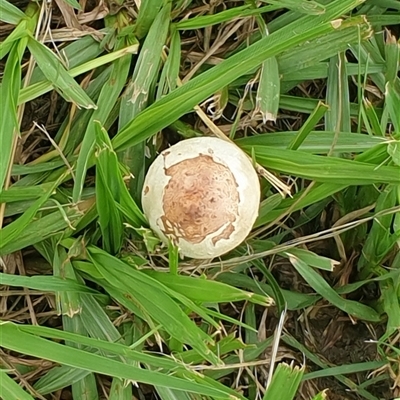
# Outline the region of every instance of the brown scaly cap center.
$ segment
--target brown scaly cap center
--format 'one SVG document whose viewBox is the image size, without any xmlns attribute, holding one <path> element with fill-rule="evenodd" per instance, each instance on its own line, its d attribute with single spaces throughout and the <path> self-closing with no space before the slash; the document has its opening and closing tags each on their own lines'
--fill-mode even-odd
<svg viewBox="0 0 400 400">
<path fill-rule="evenodd" d="M 236 181 L 231 171 L 225 166 L 214 161 L 213 157 L 206 155 L 201 155 L 197 157 L 182 161 L 166 169 L 165 174 L 171 177 L 164 190 L 163 199 L 163 206 L 164 214 L 161 218 L 164 226 L 164 234 L 175 237 L 178 242 L 180 237 L 193 244 L 201 243 L 207 236 L 217 231 L 226 225 L 225 230 L 212 240 L 214 244 L 221 239 L 228 239 L 235 229 L 232 223 L 237 219 L 238 211 L 239 195 Z"/>
</svg>

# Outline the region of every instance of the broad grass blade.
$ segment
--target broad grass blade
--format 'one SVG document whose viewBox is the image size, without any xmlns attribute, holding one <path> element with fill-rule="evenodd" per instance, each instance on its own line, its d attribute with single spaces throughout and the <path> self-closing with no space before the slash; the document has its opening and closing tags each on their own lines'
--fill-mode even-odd
<svg viewBox="0 0 400 400">
<path fill-rule="evenodd" d="M 7 322 L 0 322 L 0 342 L 1 346 L 7 349 L 42 359 L 50 360 L 54 362 L 97 373 L 129 380 L 134 380 L 148 384 L 172 388 L 179 390 L 211 396 L 218 398 L 230 400 L 234 400 L 228 388 L 224 390 L 219 389 L 197 382 L 139 368 L 89 352 L 73 348 L 41 338 L 25 332 L 14 324 Z M 238 393 L 237 398 L 242 398 Z"/>
<path fill-rule="evenodd" d="M 266 296 L 262 296 L 252 293 L 243 291 L 234 287 L 216 281 L 180 275 L 172 275 L 172 274 L 148 270 L 145 273 L 166 286 L 177 292 L 179 292 L 185 295 L 194 301 L 204 303 L 220 303 L 247 300 L 248 301 L 267 306 L 272 304 L 272 299 Z"/>
<path fill-rule="evenodd" d="M 304 369 L 297 366 L 289 365 L 285 363 L 280 363 L 277 368 L 272 378 L 270 385 L 267 389 L 265 395 L 263 396 L 263 400 L 274 400 L 279 398 L 281 400 L 291 400 L 295 398 L 297 392 L 301 382 L 302 377 L 304 373 Z"/>
<path fill-rule="evenodd" d="M 51 237 L 62 234 L 64 230 L 77 222 L 82 216 L 82 211 L 74 207 L 64 209 L 60 209 L 43 216 L 27 225 L 20 234 L 16 240 L 10 242 L 6 245 L 0 246 L 0 256 L 11 253 L 29 246 L 33 245 Z"/>
<path fill-rule="evenodd" d="M 320 182 L 328 182 L 333 184 L 358 185 L 367 185 L 377 183 L 387 183 L 400 184 L 400 176 L 398 167 L 390 166 L 382 166 L 378 168 L 374 165 L 356 161 L 334 157 L 326 157 L 315 155 L 307 154 L 300 151 L 286 150 L 282 150 L 258 146 L 249 147 L 243 146 L 246 151 L 254 151 L 258 162 L 262 165 L 270 169 Z"/>
<path fill-rule="evenodd" d="M 300 150 L 304 152 L 315 154 L 325 154 L 329 153 L 333 141 L 335 137 L 335 132 L 329 131 L 307 131 L 311 126 L 315 124 L 317 120 L 320 116 L 316 116 L 311 123 L 311 119 L 307 119 L 305 123 L 299 131 L 277 132 L 262 133 L 257 135 L 238 139 L 235 141 L 240 147 L 245 146 L 250 147 L 254 145 L 266 146 L 272 148 L 283 149 Z M 360 153 L 373 147 L 380 144 L 385 145 L 388 140 L 377 137 L 348 132 L 341 132 L 336 144 L 335 148 L 342 153 Z"/>
<path fill-rule="evenodd" d="M 127 291 L 153 319 L 160 323 L 169 334 L 183 343 L 188 343 L 200 352 L 206 359 L 210 359 L 211 362 L 218 363 L 219 361 L 205 344 L 213 342 L 208 335 L 201 331 L 189 318 L 170 295 L 168 289 L 158 281 L 134 269 L 123 262 L 99 249 L 92 247 L 89 252 L 90 258 L 96 268 L 107 281 L 123 293 Z M 123 283 L 121 281 L 120 276 L 125 276 Z"/>
<path fill-rule="evenodd" d="M 141 142 L 154 134 L 159 130 L 170 124 L 186 113 L 192 110 L 194 106 L 200 103 L 213 94 L 239 77 L 249 72 L 261 64 L 266 58 L 275 56 L 304 42 L 346 27 L 355 24 L 354 29 L 359 29 L 366 22 L 361 19 L 348 21 L 332 24 L 329 18 L 337 16 L 336 9 L 339 2 L 335 1 L 326 8 L 331 7 L 330 12 L 325 14 L 322 22 L 322 16 L 318 16 L 320 24 L 313 26 L 316 17 L 310 16 L 304 17 L 302 28 L 294 36 L 290 25 L 284 28 L 278 33 L 274 33 L 234 55 L 207 71 L 196 77 L 186 84 L 175 90 L 149 107 L 141 113 L 119 133 L 113 140 L 113 145 L 118 151 Z M 351 3 L 350 1 L 341 1 L 340 5 Z M 343 7 L 338 7 L 341 11 Z"/>
<path fill-rule="evenodd" d="M 258 86 L 257 95 L 256 111 L 261 113 L 264 123 L 271 121 L 275 122 L 278 114 L 280 93 L 280 78 L 278 64 L 276 57 L 271 57 L 262 63 L 260 78 Z"/>
<path fill-rule="evenodd" d="M 119 119 L 119 129 L 124 128 L 128 124 L 147 106 L 152 87 L 158 74 L 162 53 L 163 47 L 166 41 L 170 23 L 171 3 L 166 3 L 157 15 L 152 24 L 139 54 L 132 77 L 122 97 L 120 106 Z M 129 168 L 129 170 L 133 177 L 130 182 L 130 193 L 137 204 L 141 204 L 141 192 L 144 180 L 145 172 L 145 143 L 142 142 L 125 150 L 119 154 L 120 161 Z"/>
<path fill-rule="evenodd" d="M 349 89 L 347 72 L 346 71 L 346 58 L 343 51 L 336 56 L 331 58 L 329 65 L 327 88 L 326 103 L 329 108 L 325 116 L 325 129 L 329 131 L 336 131 L 339 137 L 341 131 L 351 132 L 350 109 Z M 332 144 L 334 150 L 337 139 Z"/>
<path fill-rule="evenodd" d="M 165 2 L 161 0 L 149 0 L 144 2 L 140 3 L 140 6 L 138 15 L 135 26 L 135 33 L 138 38 L 141 39 L 146 36 L 149 31 L 151 26 L 156 18 L 161 8 Z"/>
<path fill-rule="evenodd" d="M 5 400 L 31 400 L 35 399 L 25 391 L 24 391 L 22 387 L 8 375 L 6 371 L 2 369 L 0 372 L 0 380 L 1 384 L 0 389 L 0 397 Z M 0 12 L 1 14 L 1 9 Z"/>
<path fill-rule="evenodd" d="M 6 23 L 17 25 L 20 21 L 26 17 L 24 13 L 18 8 L 9 2 L 5 0 L 0 0 L 0 20 Z"/>
<path fill-rule="evenodd" d="M 181 56 L 181 42 L 180 35 L 178 30 L 174 30 L 171 35 L 171 39 L 169 51 L 168 56 L 163 68 L 158 84 L 156 99 L 160 99 L 162 96 L 167 94 L 173 90 L 177 87 L 177 83 L 179 76 L 179 72 Z"/>
</svg>

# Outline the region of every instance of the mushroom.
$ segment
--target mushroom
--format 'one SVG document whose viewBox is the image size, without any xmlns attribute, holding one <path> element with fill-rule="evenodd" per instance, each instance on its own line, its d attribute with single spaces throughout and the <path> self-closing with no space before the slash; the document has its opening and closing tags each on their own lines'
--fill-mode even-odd
<svg viewBox="0 0 400 400">
<path fill-rule="evenodd" d="M 144 183 L 142 195 L 142 206 L 150 226 L 163 242 L 171 241 L 178 247 L 181 254 L 190 258 L 203 259 L 217 257 L 233 249 L 245 240 L 252 228 L 258 214 L 260 199 L 260 186 L 257 174 L 248 157 L 234 144 L 218 138 L 208 137 L 200 137 L 182 141 L 161 152 L 149 168 Z"/>
</svg>

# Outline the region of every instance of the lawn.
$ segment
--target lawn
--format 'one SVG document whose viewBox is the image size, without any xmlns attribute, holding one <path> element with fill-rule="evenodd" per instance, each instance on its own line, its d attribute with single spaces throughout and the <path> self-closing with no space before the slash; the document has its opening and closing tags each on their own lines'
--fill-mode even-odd
<svg viewBox="0 0 400 400">
<path fill-rule="evenodd" d="M 396 0 L 56 0 L 50 1 L 0 0 L 0 398 L 7 400 L 58 399 L 66 400 L 202 400 L 207 399 L 252 400 L 395 399 L 400 397 L 400 3 Z M 152 228 L 141 204 L 147 170 L 161 152 L 181 141 L 210 136 L 220 138 L 236 148 L 257 172 L 261 194 L 258 216 L 246 240 L 227 253 L 213 258 L 192 258 L 181 255 L 179 241 L 164 243 Z M 259 188 L 253 185 L 248 198 L 253 200 Z"/>
</svg>

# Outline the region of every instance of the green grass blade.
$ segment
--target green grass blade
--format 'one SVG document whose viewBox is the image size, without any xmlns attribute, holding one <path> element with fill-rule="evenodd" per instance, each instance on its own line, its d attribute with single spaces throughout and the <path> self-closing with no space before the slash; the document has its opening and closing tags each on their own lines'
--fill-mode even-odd
<svg viewBox="0 0 400 400">
<path fill-rule="evenodd" d="M 172 243 L 174 242 L 169 241 L 168 246 L 168 254 L 169 268 L 169 272 L 174 275 L 177 275 L 178 271 L 179 259 L 179 248 Z"/>
<path fill-rule="evenodd" d="M 273 292 L 273 298 L 276 304 L 277 309 L 278 313 L 282 313 L 287 307 L 287 300 L 286 300 L 282 290 L 279 285 L 275 278 L 269 269 L 267 268 L 262 260 L 253 260 L 253 265 L 263 273 Z"/>
<path fill-rule="evenodd" d="M 111 63 L 122 57 L 136 53 L 138 48 L 138 44 L 136 43 L 125 48 L 110 53 L 94 59 L 77 66 L 68 71 L 68 72 L 71 77 L 75 77 L 81 74 L 83 74 L 106 64 Z M 21 90 L 20 96 L 17 104 L 22 104 L 32 100 L 52 90 L 54 86 L 50 82 L 46 80 L 37 82 Z"/>
<path fill-rule="evenodd" d="M 24 332 L 15 325 L 7 322 L 0 322 L 0 344 L 4 348 L 28 355 L 48 360 L 73 367 L 123 379 L 132 380 L 154 385 L 172 388 L 179 390 L 185 391 L 232 400 L 232 397 L 228 390 L 224 391 L 205 385 L 157 372 L 149 371 L 119 362 L 99 355 L 93 354 L 34 336 Z"/>
<path fill-rule="evenodd" d="M 61 62 L 54 54 L 51 50 L 33 38 L 29 38 L 28 45 L 29 49 L 46 78 L 51 82 L 54 87 L 66 101 L 74 102 L 79 107 L 90 109 L 96 108 L 96 106 L 79 85 L 71 76 L 62 64 Z"/>
<path fill-rule="evenodd" d="M 0 247 L 0 255 L 5 255 L 24 248 L 33 245 L 53 236 L 60 234 L 71 225 L 76 223 L 82 216 L 82 211 L 74 207 L 70 207 L 62 211 L 60 210 L 45 215 L 29 224 L 15 240 L 10 242 L 6 245 Z"/>
<path fill-rule="evenodd" d="M 353 374 L 356 373 L 374 370 L 384 367 L 388 363 L 385 361 L 369 361 L 371 362 L 356 363 L 323 369 L 318 371 L 306 373 L 303 377 L 303 381 L 308 380 L 324 377 L 339 375 Z"/>
<path fill-rule="evenodd" d="M 279 107 L 280 89 L 280 77 L 278 63 L 275 57 L 271 57 L 262 63 L 262 64 L 256 99 L 257 100 L 256 107 L 257 112 L 261 113 L 264 124 L 268 121 L 276 121 Z"/>
<path fill-rule="evenodd" d="M 13 152 L 13 145 L 15 138 L 19 131 L 19 127 L 17 115 L 17 101 L 19 94 L 21 78 L 21 65 L 22 55 L 25 47 L 23 41 L 14 43 L 12 48 L 5 67 L 3 78 L 0 87 L 0 97 L 2 101 L 2 105 L 0 108 L 0 142 L 2 145 L 2 154 L 0 158 L 0 194 L 8 173 Z"/>
<path fill-rule="evenodd" d="M 324 361 L 323 361 L 305 346 L 292 337 L 287 335 L 283 335 L 282 340 L 287 344 L 297 349 L 301 352 L 310 360 L 315 364 L 322 368 L 329 368 L 329 365 Z M 374 396 L 369 392 L 360 386 L 358 386 L 351 380 L 342 375 L 336 375 L 335 377 L 343 384 L 347 387 L 352 391 L 364 397 L 369 400 L 380 400 Z"/>
<path fill-rule="evenodd" d="M 78 2 L 77 0 L 61 0 L 64 2 L 77 10 L 81 10 L 82 8 Z"/>
<path fill-rule="evenodd" d="M 250 153 L 251 148 L 255 153 L 257 161 L 262 165 L 270 169 L 290 174 L 319 182 L 328 182 L 333 184 L 358 185 L 364 185 L 378 183 L 387 183 L 400 184 L 400 175 L 397 167 L 389 166 L 382 166 L 378 168 L 374 165 L 351 160 L 332 157 L 324 157 L 316 155 L 306 154 L 300 151 L 286 150 L 256 146 L 251 147 L 243 146 L 244 149 Z"/>
<path fill-rule="evenodd" d="M 118 253 L 122 245 L 123 235 L 123 228 L 121 215 L 114 203 L 119 200 L 119 191 L 120 193 L 119 182 L 115 178 L 116 174 L 120 174 L 117 156 L 111 147 L 111 143 L 107 133 L 96 120 L 95 122 L 96 138 L 96 205 L 98 213 L 98 220 L 102 234 L 102 243 L 105 250 L 112 254 Z"/>
<path fill-rule="evenodd" d="M 2 60 L 10 51 L 14 43 L 19 40 L 27 37 L 28 33 L 28 24 L 26 20 L 25 19 L 18 23 L 18 24 L 16 28 L 7 36 L 5 40 L 0 43 L 0 60 Z"/>
<path fill-rule="evenodd" d="M 174 30 L 171 35 L 171 39 L 169 51 L 168 56 L 163 68 L 158 84 L 156 99 L 160 99 L 162 96 L 167 94 L 176 88 L 179 76 L 179 72 L 181 56 L 181 42 L 180 35 L 178 30 Z"/>
<path fill-rule="evenodd" d="M 31 186 L 30 185 L 25 187 L 13 185 L 8 189 L 0 193 L 0 202 L 5 203 L 15 202 L 19 201 L 35 199 L 47 193 L 49 189 L 53 186 L 53 182 L 47 183 L 41 185 Z"/>
<path fill-rule="evenodd" d="M 126 82 L 129 70 L 131 59 L 131 55 L 127 55 L 113 62 L 111 73 L 107 82 L 102 88 L 97 103 L 97 108 L 93 113 L 87 127 L 81 146 L 76 166 L 76 177 L 73 192 L 73 201 L 78 202 L 81 196 L 82 191 L 90 158 L 92 157 L 95 143 L 95 137 L 96 126 L 94 121 L 98 121 L 104 125 Z"/>
<path fill-rule="evenodd" d="M 146 36 L 148 32 L 158 13 L 163 5 L 164 1 L 160 0 L 151 0 L 141 3 L 140 6 L 138 16 L 136 22 L 135 28 L 135 32 L 136 36 L 140 39 Z"/>
<path fill-rule="evenodd" d="M 329 108 L 325 116 L 325 129 L 331 131 L 337 131 L 338 136 L 340 131 L 351 132 L 350 108 L 348 77 L 346 71 L 346 59 L 344 53 L 342 52 L 336 56 L 331 58 L 329 65 L 329 70 L 328 74 L 326 102 Z M 335 141 L 331 146 L 335 147 Z"/>
<path fill-rule="evenodd" d="M 135 67 L 132 78 L 127 87 L 123 95 L 121 100 L 118 125 L 121 130 L 144 109 L 145 109 L 150 99 L 151 90 L 158 74 L 163 47 L 166 41 L 170 23 L 171 3 L 166 3 L 156 17 L 147 35 L 140 52 Z M 143 185 L 145 173 L 145 144 L 144 142 L 128 148 L 119 154 L 120 161 L 128 168 L 133 177 L 130 182 L 130 193 L 137 204 L 141 204 L 141 193 Z"/>
<path fill-rule="evenodd" d="M 363 251 L 358 261 L 358 270 L 360 271 L 362 280 L 370 276 L 370 275 L 392 249 L 393 249 L 398 238 L 398 233 L 392 233 L 392 228 L 395 216 L 396 215 L 385 215 L 380 217 L 375 218 L 371 228 L 363 246 Z M 380 194 L 376 202 L 375 212 L 379 212 L 393 207 L 398 204 L 397 195 L 398 185 L 394 186 L 387 186 Z M 396 166 L 398 172 L 400 168 Z"/>
<path fill-rule="evenodd" d="M 169 125 L 185 113 L 191 111 L 193 107 L 236 79 L 250 71 L 262 63 L 266 58 L 275 56 L 304 42 L 345 27 L 354 25 L 355 30 L 365 23 L 361 19 L 345 21 L 340 24 L 332 24 L 326 16 L 333 17 L 337 14 L 333 12 L 338 4 L 336 0 L 332 5 L 332 12 L 328 13 L 325 17 L 329 22 L 322 21 L 317 27 L 312 26 L 315 17 L 304 17 L 306 22 L 298 34 L 293 35 L 290 26 L 285 27 L 281 32 L 269 35 L 246 49 L 236 54 L 209 70 L 198 76 L 155 103 L 140 114 L 122 130 L 118 134 L 113 140 L 113 147 L 120 150 L 141 142 L 163 128 Z M 341 1 L 341 5 L 354 3 L 350 1 Z"/>
<path fill-rule="evenodd" d="M 96 268 L 109 283 L 120 290 L 131 292 L 130 297 L 134 297 L 140 306 L 155 320 L 162 325 L 167 332 L 173 337 L 183 343 L 188 343 L 198 350 L 206 358 L 213 362 L 218 363 L 218 359 L 211 353 L 206 345 L 207 342 L 212 342 L 210 338 L 195 325 L 192 322 L 173 299 L 169 296 L 168 292 L 162 284 L 154 279 L 134 269 L 123 262 L 99 249 L 93 247 L 89 251 L 90 258 Z M 121 276 L 125 276 L 123 284 L 120 279 Z M 131 284 L 127 284 L 128 280 Z"/>
<path fill-rule="evenodd" d="M 325 6 L 316 1 L 300 0 L 301 1 L 293 0 L 268 0 L 268 3 L 275 4 L 301 14 L 319 15 L 324 13 L 326 10 Z M 265 2 L 267 0 L 261 0 Z"/>
<path fill-rule="evenodd" d="M 5 400 L 31 400 L 35 399 L 32 396 L 22 389 L 23 388 L 16 383 L 4 370 L 0 370 L 0 383 L 1 381 L 0 390 L 0 397 Z M 1 9 L 0 14 L 1 16 Z"/>
<path fill-rule="evenodd" d="M 0 284 L 8 286 L 20 286 L 39 291 L 50 292 L 72 292 L 90 294 L 96 294 L 102 296 L 99 292 L 75 281 L 70 279 L 53 276 L 30 276 L 32 277 L 1 273 L 0 274 Z"/>
<path fill-rule="evenodd" d="M 78 382 L 86 376 L 92 372 L 66 366 L 58 366 L 53 368 L 49 371 L 37 381 L 34 385 L 35 390 L 37 390 L 40 394 L 45 395 L 57 391 L 74 384 Z"/>
<path fill-rule="evenodd" d="M 20 21 L 26 17 L 24 13 L 18 8 L 11 3 L 5 0 L 0 0 L 0 20 L 6 23 L 17 25 Z"/>
<path fill-rule="evenodd" d="M 338 295 L 324 279 L 322 276 L 315 271 L 303 261 L 288 252 L 287 253 L 290 257 L 290 261 L 297 271 L 317 293 L 326 298 L 329 302 L 345 312 L 353 316 L 364 320 L 376 322 L 380 320 L 379 314 L 373 309 L 361 303 L 354 301 L 345 299 Z"/>
<path fill-rule="evenodd" d="M 363 98 L 362 111 L 362 115 L 364 118 L 364 122 L 365 124 L 370 126 L 371 130 L 371 134 L 378 136 L 384 137 L 385 135 L 381 127 L 380 122 L 377 115 L 374 107 L 371 102 L 367 99 Z"/>
<path fill-rule="evenodd" d="M 230 21 L 235 19 L 258 15 L 262 13 L 275 10 L 280 7 L 278 5 L 272 6 L 266 6 L 255 9 L 251 9 L 249 4 L 243 6 L 235 7 L 210 15 L 204 15 L 198 16 L 181 21 L 175 24 L 174 27 L 179 30 L 187 30 L 204 28 L 209 26 L 216 25 L 221 23 Z"/>
<path fill-rule="evenodd" d="M 280 149 L 289 149 L 293 146 L 292 150 L 300 150 L 304 152 L 315 154 L 325 154 L 329 153 L 333 141 L 335 137 L 335 132 L 321 131 L 314 131 L 308 132 L 308 128 L 317 120 L 315 119 L 312 123 L 308 118 L 300 131 L 282 132 L 273 132 L 263 133 L 256 135 L 238 139 L 235 141 L 240 147 L 245 146 L 249 148 L 253 145 L 257 145 Z M 384 145 L 387 141 L 381 138 L 347 132 L 341 132 L 335 147 L 339 151 L 343 153 L 360 153 L 366 150 L 370 149 L 379 144 Z"/>
<path fill-rule="evenodd" d="M 82 322 L 81 314 L 82 310 L 82 299 L 79 293 L 73 292 L 56 292 L 56 300 L 58 308 L 58 312 L 62 315 L 63 330 L 87 336 L 87 332 Z M 70 260 L 64 248 L 56 244 L 53 239 L 51 250 L 53 253 L 53 272 L 54 276 L 65 277 L 77 282 L 77 277 Z M 94 400 L 98 399 L 98 395 L 95 377 L 93 373 L 85 375 L 76 382 L 72 383 L 72 394 L 74 399 L 81 400 Z M 73 342 L 66 341 L 65 344 L 74 348 L 82 348 Z"/>
<path fill-rule="evenodd" d="M 0 244 L 0 253 L 10 243 L 17 240 L 17 239 L 21 234 L 29 225 L 38 211 L 42 206 L 50 197 L 61 182 L 65 176 L 62 176 L 59 180 L 54 183 L 50 190 L 37 200 L 27 209 L 23 215 L 2 229 L 2 240 Z"/>
<path fill-rule="evenodd" d="M 166 273 L 148 270 L 145 270 L 146 275 L 150 276 L 159 282 L 162 283 L 173 290 L 181 293 L 187 296 L 195 302 L 209 303 L 207 302 L 216 303 L 231 302 L 245 300 L 266 306 L 271 305 L 271 299 L 266 296 L 255 295 L 254 293 L 246 292 L 231 286 L 215 281 L 180 275 L 174 275 Z"/>
<path fill-rule="evenodd" d="M 315 396 L 314 396 L 312 400 L 326 400 L 327 398 L 328 393 L 328 389 L 325 389 L 325 390 L 319 393 Z"/>
<path fill-rule="evenodd" d="M 297 135 L 292 140 L 289 144 L 287 148 L 290 150 L 297 150 L 302 144 L 306 139 L 317 124 L 327 111 L 329 107 L 320 101 L 315 109 L 310 115 L 302 126 Z"/>
<path fill-rule="evenodd" d="M 267 294 L 273 298 L 275 298 L 275 291 L 271 285 L 264 283 L 255 281 L 255 280 L 243 274 L 235 273 L 223 273 L 218 276 L 218 281 L 226 283 L 230 285 L 253 291 L 255 293 L 263 295 Z M 310 306 L 320 299 L 320 297 L 315 295 L 309 295 L 281 289 L 280 290 L 284 298 L 283 305 L 287 304 L 288 310 L 294 310 Z"/>
<path fill-rule="evenodd" d="M 72 342 L 80 345 L 84 348 L 89 348 L 95 350 L 103 351 L 112 355 L 126 358 L 129 360 L 145 364 L 155 368 L 170 370 L 181 368 L 185 368 L 186 367 L 175 360 L 167 356 L 160 357 L 159 353 L 154 354 L 132 350 L 133 348 L 121 343 L 112 343 L 108 341 L 101 340 L 57 329 L 41 326 L 23 325 L 19 325 L 18 328 L 25 333 L 46 338 Z"/>
<path fill-rule="evenodd" d="M 304 373 L 304 368 L 300 368 L 296 366 L 289 365 L 285 363 L 280 363 L 277 367 L 269 387 L 268 387 L 264 396 L 263 395 L 263 400 L 273 400 L 277 399 L 286 400 L 291 400 L 295 397 L 301 382 L 302 377 Z"/>
<path fill-rule="evenodd" d="M 290 250 L 290 255 L 294 255 L 308 265 L 319 269 L 332 272 L 336 266 L 340 264 L 339 262 L 319 255 L 310 251 L 304 249 L 298 248 L 294 248 Z"/>
<path fill-rule="evenodd" d="M 385 106 L 387 107 L 390 117 L 393 123 L 394 127 L 396 133 L 400 133 L 400 113 L 398 112 L 400 105 L 400 85 L 395 85 L 388 82 L 386 86 L 385 94 L 386 100 Z"/>
</svg>

